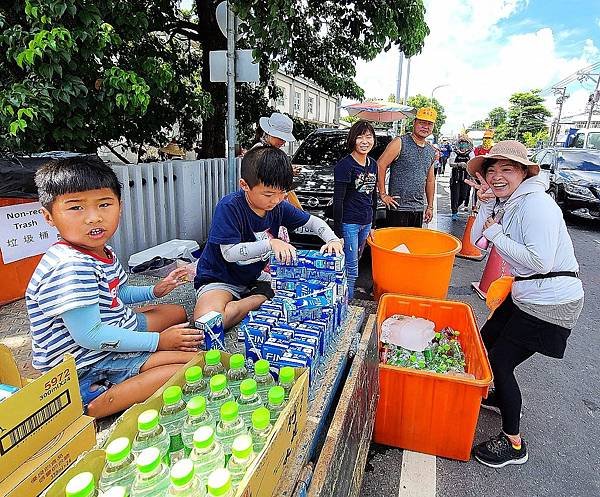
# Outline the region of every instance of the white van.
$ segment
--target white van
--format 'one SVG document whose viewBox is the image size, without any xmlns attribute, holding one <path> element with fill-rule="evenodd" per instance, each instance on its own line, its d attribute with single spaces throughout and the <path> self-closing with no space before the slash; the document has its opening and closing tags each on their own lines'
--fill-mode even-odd
<svg viewBox="0 0 600 497">
<path fill-rule="evenodd" d="M 583 128 L 577 131 L 575 136 L 570 146 L 572 148 L 579 148 L 600 149 L 600 128 L 591 128 L 587 129 Z"/>
</svg>

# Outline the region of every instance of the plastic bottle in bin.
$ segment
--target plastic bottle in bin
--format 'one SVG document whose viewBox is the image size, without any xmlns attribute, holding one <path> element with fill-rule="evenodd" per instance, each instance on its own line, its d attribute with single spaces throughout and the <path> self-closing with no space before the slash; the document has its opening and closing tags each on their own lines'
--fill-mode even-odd
<svg viewBox="0 0 600 497">
<path fill-rule="evenodd" d="M 234 497 L 236 494 L 231 482 L 231 476 L 228 470 L 224 468 L 216 470 L 210 474 L 207 482 L 208 496 L 211 497 Z"/>
<path fill-rule="evenodd" d="M 206 497 L 206 487 L 200 481 L 195 474 L 194 463 L 189 459 L 182 459 L 175 464 L 171 469 L 170 474 L 170 479 L 171 483 L 167 495 L 170 497 Z"/>
<path fill-rule="evenodd" d="M 246 426 L 250 426 L 252 413 L 258 408 L 264 405 L 262 397 L 258 394 L 256 381 L 252 378 L 247 378 L 240 384 L 240 396 L 238 400 L 239 412 L 240 416 L 244 419 Z"/>
<path fill-rule="evenodd" d="M 166 464 L 162 460 L 159 449 L 155 447 L 150 447 L 142 451 L 136 459 L 137 473 L 136 478 L 132 486 L 130 497 L 165 497 L 169 485 L 169 470 Z"/>
<path fill-rule="evenodd" d="M 206 396 L 208 392 L 208 387 L 206 379 L 203 376 L 202 369 L 198 366 L 191 366 L 185 370 L 185 378 L 186 382 L 182 389 L 183 399 L 186 403 L 192 398 L 199 395 Z"/>
<path fill-rule="evenodd" d="M 255 369 L 254 378 L 256 381 L 258 388 L 257 388 L 260 395 L 266 399 L 268 390 L 274 385 L 275 385 L 275 381 L 273 377 L 270 372 L 270 365 L 268 361 L 264 359 L 260 359 L 254 364 Z"/>
<path fill-rule="evenodd" d="M 228 387 L 227 386 L 227 380 L 225 374 L 219 374 L 212 377 L 210 381 L 210 392 L 208 398 L 208 403 L 207 408 L 216 421 L 220 418 L 220 407 L 226 402 L 235 400 Z"/>
<path fill-rule="evenodd" d="M 175 385 L 169 387 L 164 390 L 162 395 L 164 404 L 160 412 L 160 419 L 170 438 L 169 451 L 169 463 L 171 466 L 178 461 L 186 456 L 182 436 L 182 431 L 183 425 L 187 417 L 186 405 L 182 398 L 182 390 L 180 386 Z"/>
<path fill-rule="evenodd" d="M 215 439 L 214 429 L 209 426 L 203 426 L 194 433 L 193 442 L 194 447 L 190 455 L 190 459 L 194 462 L 195 472 L 202 485 L 206 485 L 208 477 L 214 470 L 225 467 L 225 455 L 222 447 L 219 441 Z"/>
<path fill-rule="evenodd" d="M 155 447 L 159 449 L 162 458 L 168 462 L 168 453 L 170 442 L 170 438 L 165 428 L 159 422 L 159 412 L 153 409 L 142 412 L 138 417 L 138 432 L 135 437 L 132 444 L 132 452 L 136 457 L 145 449 L 151 447 Z"/>
<path fill-rule="evenodd" d="M 243 419 L 239 414 L 239 409 L 238 404 L 234 401 L 228 401 L 221 406 L 220 415 L 220 420 L 217 424 L 216 431 L 216 436 L 222 445 L 226 456 L 226 459 L 231 453 L 231 447 L 234 439 L 239 435 L 247 433 L 248 429 Z"/>
<path fill-rule="evenodd" d="M 189 455 L 193 447 L 193 436 L 197 429 L 203 426 L 210 426 L 215 428 L 216 424 L 216 421 L 207 409 L 207 402 L 205 397 L 199 396 L 194 397 L 188 402 L 187 407 L 188 416 L 184 423 L 182 430 L 182 437 L 186 450 L 186 456 Z"/>
<path fill-rule="evenodd" d="M 254 449 L 257 454 L 261 452 L 265 445 L 273 429 L 270 418 L 270 412 L 266 407 L 261 407 L 252 412 L 252 422 L 251 433 L 253 440 Z"/>
<path fill-rule="evenodd" d="M 205 364 L 203 369 L 203 373 L 205 377 L 209 379 L 216 375 L 225 373 L 225 369 L 221 361 L 221 351 L 214 349 L 206 352 L 205 357 Z"/>
<path fill-rule="evenodd" d="M 279 384 L 285 391 L 285 397 L 287 401 L 288 397 L 295 382 L 295 371 L 293 367 L 285 366 L 280 369 L 279 374 Z"/>
<path fill-rule="evenodd" d="M 98 486 L 100 491 L 105 492 L 113 486 L 122 486 L 129 490 L 136 476 L 136 468 L 133 454 L 131 451 L 131 445 L 128 437 L 119 437 L 111 442 L 106 449 L 106 462 L 101 474 Z"/>
<path fill-rule="evenodd" d="M 233 354 L 230 358 L 230 367 L 226 374 L 228 382 L 228 386 L 235 398 L 239 398 L 240 394 L 240 383 L 248 377 L 248 372 L 245 366 L 245 357 L 241 354 Z"/>
<path fill-rule="evenodd" d="M 255 453 L 253 449 L 253 444 L 252 437 L 247 434 L 243 434 L 236 437 L 233 442 L 232 447 L 232 456 L 228 462 L 227 467 L 230 473 L 232 486 L 236 489 L 255 458 Z"/>
<path fill-rule="evenodd" d="M 280 386 L 274 386 L 269 389 L 268 395 L 268 408 L 270 412 L 271 416 L 271 421 L 274 425 L 281 412 L 284 408 L 286 403 L 285 398 L 285 390 Z"/>
<path fill-rule="evenodd" d="M 83 472 L 70 479 L 65 488 L 65 497 L 101 497 L 102 495 L 96 488 L 93 474 L 89 472 Z"/>
</svg>

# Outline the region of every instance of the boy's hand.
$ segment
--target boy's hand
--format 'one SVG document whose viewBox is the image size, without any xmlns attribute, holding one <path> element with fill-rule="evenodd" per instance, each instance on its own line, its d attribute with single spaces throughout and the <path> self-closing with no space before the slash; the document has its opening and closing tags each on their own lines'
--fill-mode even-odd
<svg viewBox="0 0 600 497">
<path fill-rule="evenodd" d="M 204 336 L 202 331 L 197 329 L 187 328 L 188 323 L 184 323 L 172 326 L 160 333 L 158 346 L 157 350 L 173 351 L 196 352 L 204 341 Z"/>
<path fill-rule="evenodd" d="M 327 243 L 321 247 L 320 252 L 333 255 L 341 255 L 343 252 L 343 241 L 339 239 L 331 240 Z"/>
<path fill-rule="evenodd" d="M 272 238 L 274 239 L 270 239 L 270 244 L 276 258 L 280 262 L 286 264 L 291 264 L 296 258 L 296 248 L 290 244 L 276 238 Z"/>
<path fill-rule="evenodd" d="M 153 291 L 156 297 L 159 298 L 164 296 L 171 292 L 174 289 L 188 282 L 188 269 L 185 267 L 181 267 L 174 270 L 162 280 L 156 284 Z"/>
</svg>

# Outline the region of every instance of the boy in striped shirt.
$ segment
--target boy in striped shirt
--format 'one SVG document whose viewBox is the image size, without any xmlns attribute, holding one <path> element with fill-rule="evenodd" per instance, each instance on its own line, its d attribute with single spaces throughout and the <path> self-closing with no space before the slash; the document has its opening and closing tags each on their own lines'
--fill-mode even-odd
<svg viewBox="0 0 600 497">
<path fill-rule="evenodd" d="M 32 337 L 33 367 L 45 372 L 61 362 L 66 352 L 75 357 L 82 396 L 88 414 L 99 418 L 121 411 L 148 398 L 184 364 L 193 357 L 204 337 L 197 330 L 188 328 L 185 310 L 181 306 L 164 304 L 130 308 L 126 304 L 146 302 L 165 295 L 185 282 L 185 268 L 176 269 L 154 286 L 128 286 L 126 274 L 107 242 L 117 230 L 121 209 L 121 185 L 110 167 L 95 156 L 80 156 L 50 161 L 38 170 L 35 179 L 46 222 L 58 229 L 61 240 L 48 249 L 38 265 L 30 281 L 25 295 Z"/>
</svg>

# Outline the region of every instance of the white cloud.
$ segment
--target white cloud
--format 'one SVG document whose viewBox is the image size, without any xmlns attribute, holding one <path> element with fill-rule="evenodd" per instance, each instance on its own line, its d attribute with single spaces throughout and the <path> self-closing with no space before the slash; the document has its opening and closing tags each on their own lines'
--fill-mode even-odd
<svg viewBox="0 0 600 497">
<path fill-rule="evenodd" d="M 584 41 L 580 57 L 568 58 L 558 55 L 556 45 L 557 35 L 550 26 L 527 32 L 528 22 L 520 22 L 522 34 L 507 36 L 498 24 L 527 6 L 527 0 L 426 0 L 427 11 L 426 18 L 431 31 L 425 42 L 423 52 L 412 59 L 409 95 L 419 93 L 430 95 L 433 88 L 444 83 L 450 86 L 436 90 L 435 95 L 446 109 L 447 118 L 444 133 L 455 133 L 475 120 L 486 116 L 494 106 L 508 106 L 508 99 L 513 92 L 547 87 L 592 62 L 600 52 L 591 39 Z M 369 63 L 361 62 L 357 66 L 357 81 L 368 97 L 386 98 L 391 93 L 395 93 L 398 62 L 398 51 L 392 50 Z M 581 104 L 581 92 L 575 91 L 565 105 L 565 112 L 579 112 L 586 103 Z M 556 107 L 551 98 L 551 111 Z"/>
</svg>

